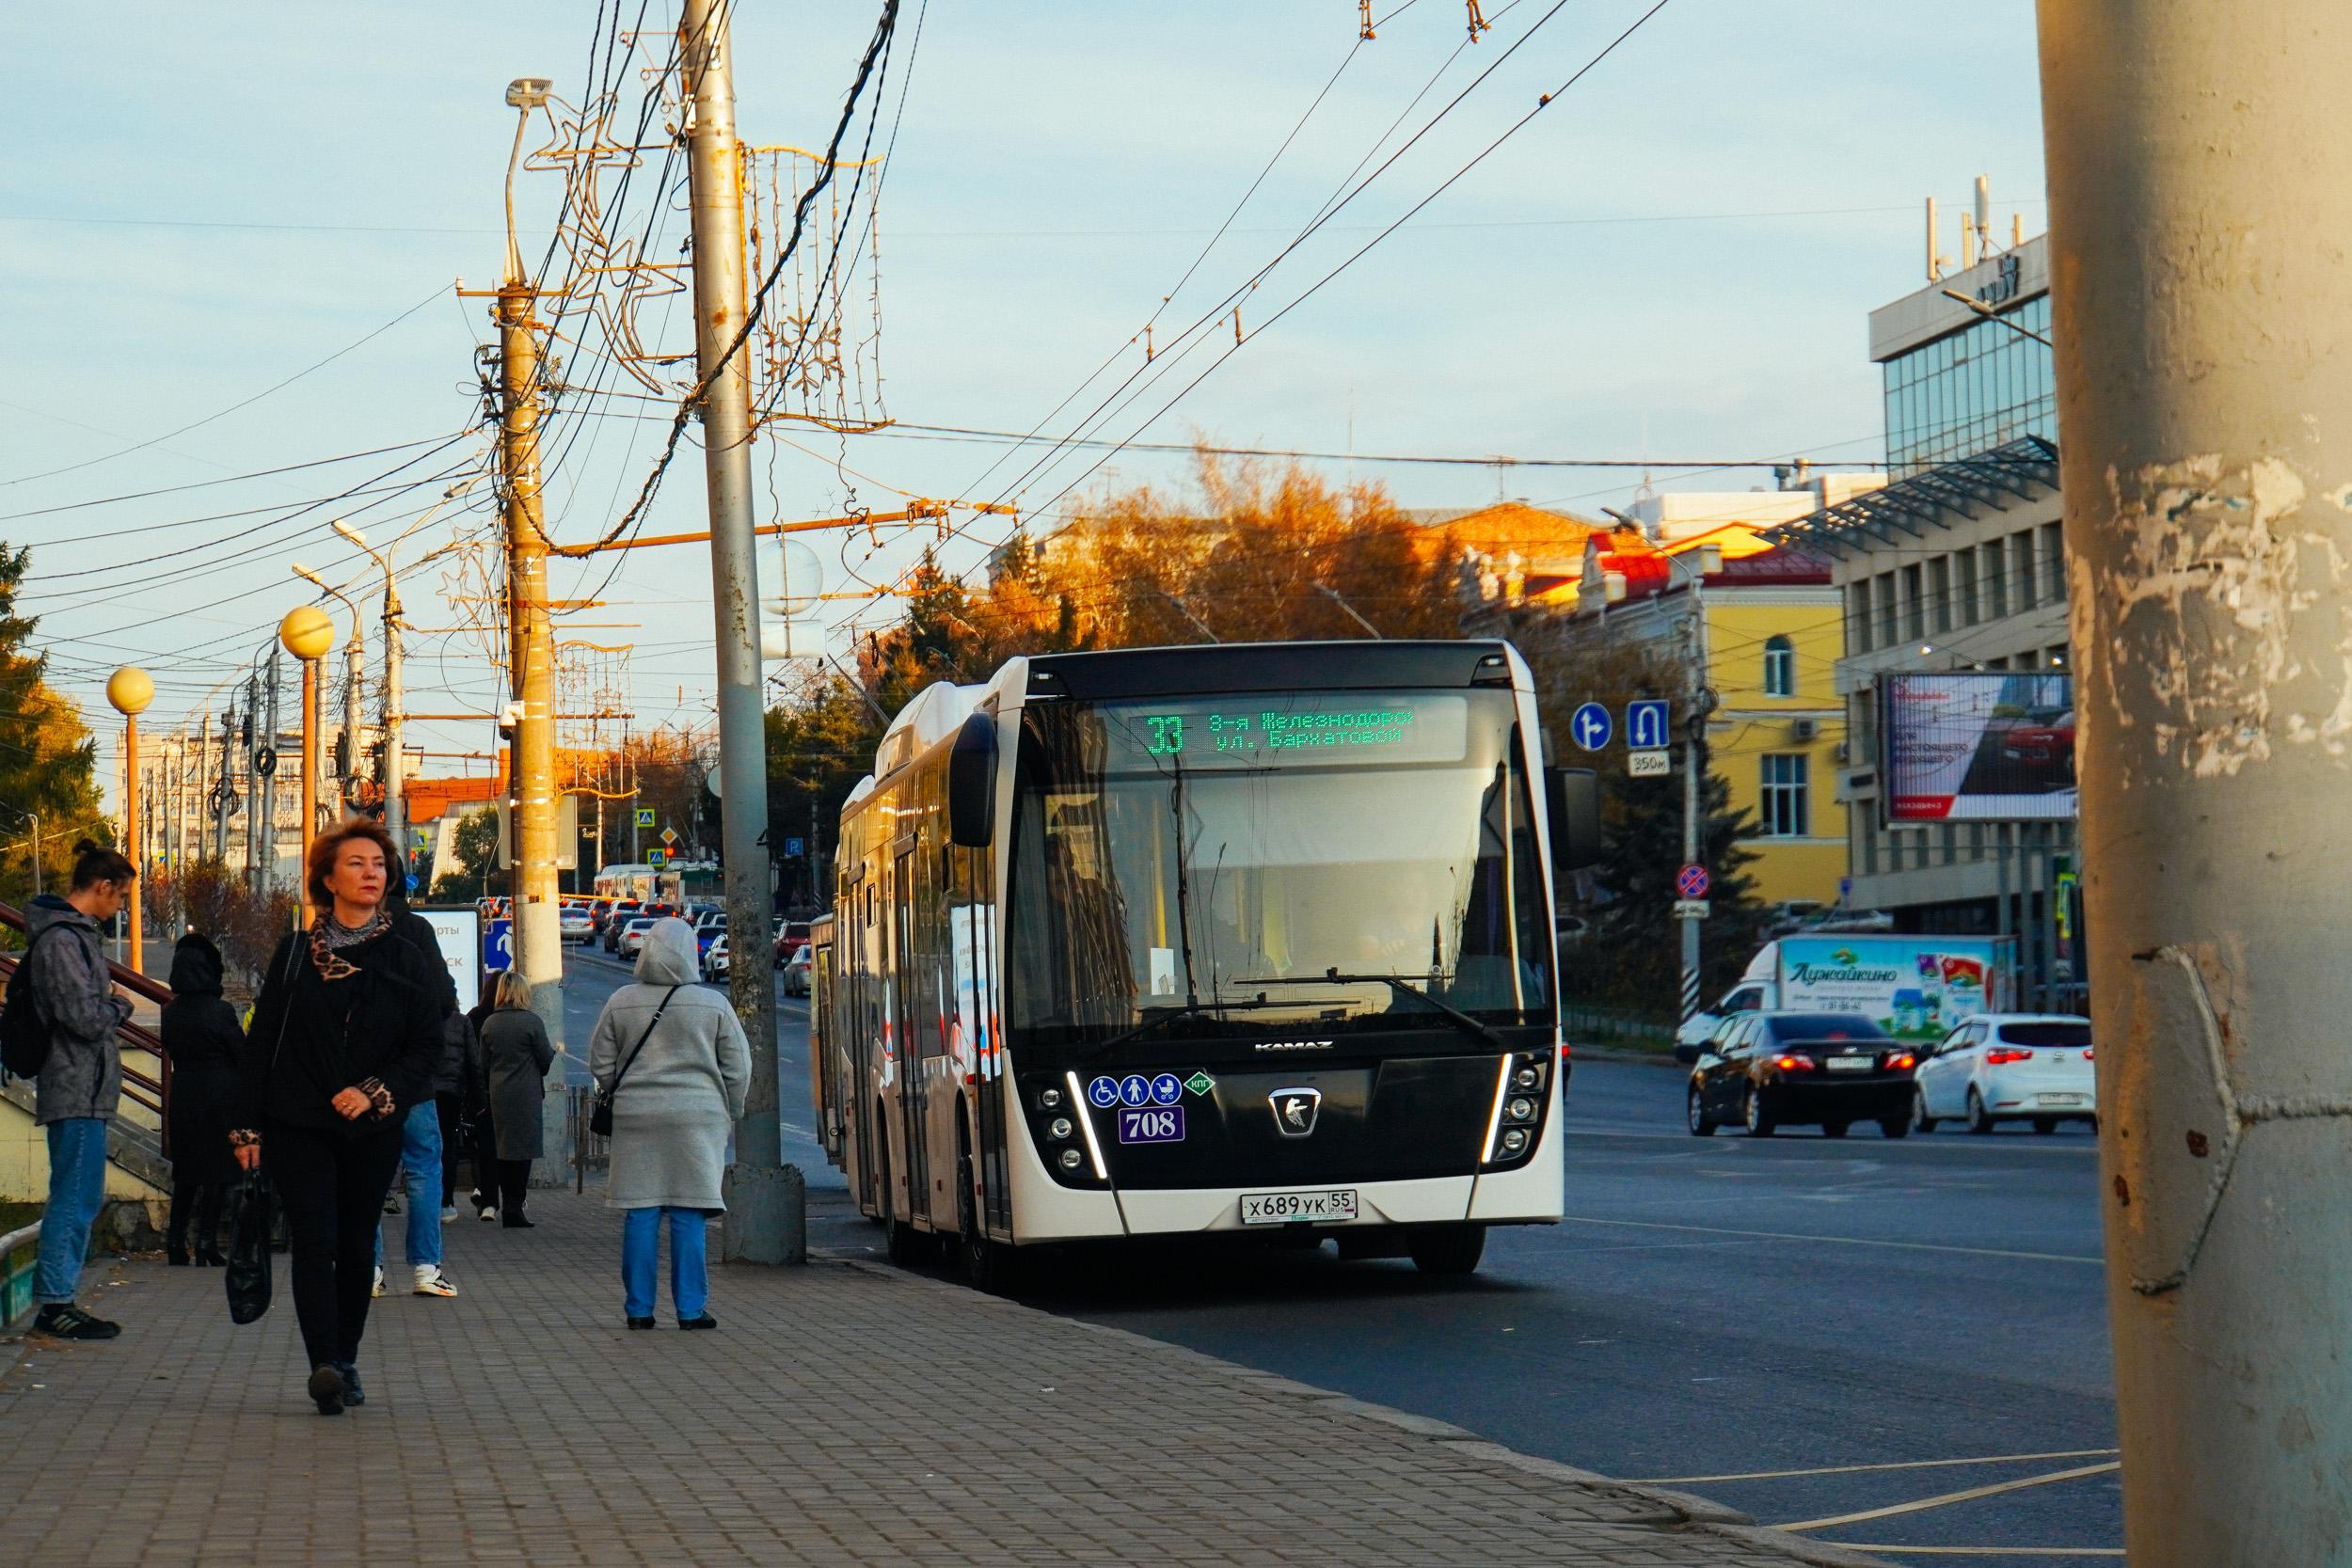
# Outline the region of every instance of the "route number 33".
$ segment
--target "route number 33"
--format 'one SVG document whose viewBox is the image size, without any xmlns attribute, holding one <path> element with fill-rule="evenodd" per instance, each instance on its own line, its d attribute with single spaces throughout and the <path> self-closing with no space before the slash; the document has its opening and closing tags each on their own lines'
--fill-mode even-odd
<svg viewBox="0 0 2352 1568">
<path fill-rule="evenodd" d="M 1146 717 L 1152 732 L 1147 750 L 1150 754 L 1160 755 L 1180 752 L 1184 748 L 1184 718 L 1179 715 L 1154 715 Z"/>
</svg>

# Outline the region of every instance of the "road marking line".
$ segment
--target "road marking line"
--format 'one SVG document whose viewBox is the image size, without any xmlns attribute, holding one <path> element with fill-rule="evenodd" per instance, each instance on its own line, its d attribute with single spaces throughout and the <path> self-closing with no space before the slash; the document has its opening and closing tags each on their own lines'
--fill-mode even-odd
<svg viewBox="0 0 2352 1568">
<path fill-rule="evenodd" d="M 1839 1244 L 2026 1260 L 2063 1262 L 2103 1266 L 2104 1258 L 1810 1234 L 1803 1234 L 1565 1215 L 1562 1223 L 1643 1228 L 1831 1244 Z"/>
<path fill-rule="evenodd" d="M 2117 1547 L 1928 1546 L 1825 1541 L 1820 1544 L 1868 1552 L 1935 1556 L 2065 1558 L 2124 1558 L 2125 1549 Z"/>
<path fill-rule="evenodd" d="M 2032 1487 L 2118 1471 L 2121 1461 L 2109 1462 L 1957 1491 L 1910 1502 L 1819 1519 L 1776 1525 L 1772 1528 L 1789 1531 L 1805 1531 L 1916 1513 Z"/>
<path fill-rule="evenodd" d="M 2100 1458 L 2119 1454 L 2119 1449 L 2108 1449 L 1971 1457 L 1947 1460 L 1880 1463 L 1836 1466 L 1734 1474 L 1654 1478 L 1637 1483 L 1673 1485 L 1843 1474 L 2086 1458 Z"/>
</svg>

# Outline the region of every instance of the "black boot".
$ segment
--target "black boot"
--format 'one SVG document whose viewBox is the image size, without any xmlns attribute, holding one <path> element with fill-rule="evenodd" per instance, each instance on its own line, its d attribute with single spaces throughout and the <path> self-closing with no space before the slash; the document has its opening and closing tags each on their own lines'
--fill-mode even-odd
<svg viewBox="0 0 2352 1568">
<path fill-rule="evenodd" d="M 166 1241 L 166 1260 L 168 1266 L 186 1266 L 189 1261 L 187 1247 L 187 1233 L 190 1212 L 194 1206 L 195 1187 L 190 1183 L 175 1182 L 171 1194 Z"/>
<path fill-rule="evenodd" d="M 226 1191 L 222 1184 L 205 1184 L 199 1189 L 195 1206 L 195 1239 L 194 1260 L 198 1266 L 225 1267 L 228 1261 L 218 1246 L 220 1214 Z"/>
</svg>

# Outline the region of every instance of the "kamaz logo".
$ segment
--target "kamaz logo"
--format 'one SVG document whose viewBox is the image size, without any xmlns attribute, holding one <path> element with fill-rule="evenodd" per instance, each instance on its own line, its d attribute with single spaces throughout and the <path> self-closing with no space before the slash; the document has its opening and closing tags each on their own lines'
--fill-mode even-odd
<svg viewBox="0 0 2352 1568">
<path fill-rule="evenodd" d="M 1322 1050 L 1327 1050 L 1332 1047 L 1334 1041 L 1327 1039 L 1257 1042 L 1253 1047 L 1256 1052 L 1268 1053 Z"/>
</svg>

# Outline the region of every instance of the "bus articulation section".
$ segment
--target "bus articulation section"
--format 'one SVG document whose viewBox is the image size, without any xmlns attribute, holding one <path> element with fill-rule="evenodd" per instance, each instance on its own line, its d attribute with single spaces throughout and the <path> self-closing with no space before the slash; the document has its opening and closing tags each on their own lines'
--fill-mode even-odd
<svg viewBox="0 0 2352 1568">
<path fill-rule="evenodd" d="M 1336 1236 L 1350 1256 L 1408 1256 L 1433 1273 L 1474 1270 L 1490 1225 L 1555 1222 L 1561 1213 L 1559 1013 L 1551 878 L 1597 854 L 1597 796 L 1590 772 L 1546 768 L 1528 668 L 1503 642 L 1364 641 L 1141 649 L 1015 658 L 982 687 L 931 686 L 896 719 L 843 810 L 833 914 L 814 929 L 812 1083 L 820 1134 L 865 1212 L 885 1225 L 895 1258 L 951 1241 L 977 1282 L 993 1284 L 1032 1247 L 1092 1239 L 1219 1232 Z"/>
</svg>

